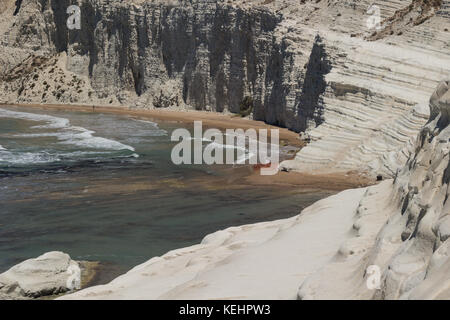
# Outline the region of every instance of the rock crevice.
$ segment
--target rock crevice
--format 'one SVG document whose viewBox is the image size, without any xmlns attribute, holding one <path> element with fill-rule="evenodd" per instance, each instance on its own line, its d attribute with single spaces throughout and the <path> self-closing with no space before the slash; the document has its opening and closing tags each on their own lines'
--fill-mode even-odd
<svg viewBox="0 0 450 320">
<path fill-rule="evenodd" d="M 67 0 L 29 0 L 16 7 L 13 1 L 1 9 L 4 20 L 0 25 L 0 88 L 2 102 L 15 103 L 64 103 L 114 105 L 127 105 L 133 108 L 164 108 L 205 110 L 240 114 L 245 99 L 251 99 L 253 107 L 249 117 L 298 132 L 310 143 L 291 161 L 283 163 L 282 169 L 306 172 L 358 172 L 374 177 L 391 178 L 406 160 L 417 133 L 428 117 L 426 101 L 438 82 L 450 73 L 449 52 L 450 34 L 444 26 L 450 26 L 447 10 L 448 0 L 443 0 L 439 9 L 435 6 L 427 7 L 427 20 L 422 23 L 402 26 L 402 34 L 390 34 L 376 41 L 368 41 L 354 32 L 366 27 L 368 1 L 339 3 L 306 1 L 301 3 L 287 1 L 285 5 L 275 2 L 259 6 L 239 1 L 202 0 L 156 1 L 81 0 L 81 30 L 67 30 L 65 9 L 73 2 Z M 388 20 L 410 5 L 410 1 L 399 0 L 380 7 L 383 20 Z M 42 57 L 51 62 L 30 67 L 29 61 Z M 417 11 L 424 3 L 415 1 L 411 8 Z"/>
</svg>

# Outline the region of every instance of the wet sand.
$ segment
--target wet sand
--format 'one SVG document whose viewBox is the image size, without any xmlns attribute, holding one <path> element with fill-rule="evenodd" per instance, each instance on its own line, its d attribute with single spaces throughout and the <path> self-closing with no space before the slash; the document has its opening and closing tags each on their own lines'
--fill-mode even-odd
<svg viewBox="0 0 450 320">
<path fill-rule="evenodd" d="M 364 187 L 374 184 L 374 181 L 358 175 L 354 174 L 310 174 L 295 172 L 279 172 L 275 175 L 271 176 L 261 176 L 257 171 L 255 174 L 251 175 L 245 179 L 249 184 L 278 186 L 289 187 L 299 187 L 306 192 L 315 190 L 340 191 L 348 189 Z"/>
</svg>

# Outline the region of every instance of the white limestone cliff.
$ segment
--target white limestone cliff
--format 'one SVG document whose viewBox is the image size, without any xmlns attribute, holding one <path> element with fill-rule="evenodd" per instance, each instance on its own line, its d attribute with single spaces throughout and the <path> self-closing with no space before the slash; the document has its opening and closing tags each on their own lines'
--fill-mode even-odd
<svg viewBox="0 0 450 320">
<path fill-rule="evenodd" d="M 139 108 L 181 108 L 239 113 L 244 99 L 249 96 L 253 106 L 252 118 L 300 132 L 312 142 L 297 155 L 296 160 L 283 163 L 284 170 L 332 172 L 357 172 L 373 177 L 391 178 L 408 156 L 405 152 L 427 117 L 426 102 L 434 87 L 450 73 L 449 53 L 450 45 L 450 1 L 397 0 L 385 1 L 354 0 L 310 1 L 241 1 L 203 0 L 151 1 L 81 0 L 81 30 L 68 30 L 66 26 L 68 0 L 28 0 L 18 2 L 6 1 L 0 10 L 0 101 L 14 103 L 55 103 L 123 105 Z M 378 4 L 383 21 L 381 31 L 375 32 L 367 28 L 367 8 L 372 4 Z"/>
<path fill-rule="evenodd" d="M 68 0 L 7 1 L 0 3 L 0 101 L 12 103 L 61 103 L 126 105 L 135 108 L 186 108 L 239 113 L 242 100 L 249 96 L 253 103 L 253 118 L 301 132 L 308 143 L 293 160 L 282 163 L 281 169 L 312 173 L 355 173 L 387 179 L 377 186 L 347 191 L 319 202 L 292 219 L 228 229 L 207 237 L 200 245 L 175 251 L 151 260 L 105 286 L 91 288 L 65 298 L 346 298 L 448 298 L 448 216 L 447 212 L 448 164 L 448 83 L 442 83 L 428 105 L 429 98 L 440 81 L 448 78 L 450 71 L 450 0 L 397 0 L 381 1 L 361 0 L 297 1 L 231 1 L 209 0 L 150 1 L 80 0 L 83 15 L 81 32 L 66 30 Z M 382 25 L 379 31 L 367 29 L 367 9 L 373 2 L 381 7 Z M 371 265 L 377 265 L 383 273 L 380 290 L 368 290 L 366 269 Z"/>
<path fill-rule="evenodd" d="M 156 257 L 137 267 L 106 285 L 92 287 L 64 297 L 65 299 L 309 299 L 450 299 L 449 255 L 450 245 L 450 223 L 448 207 L 449 182 L 450 106 L 450 84 L 447 80 L 439 85 L 429 103 L 431 116 L 426 126 L 421 130 L 407 162 L 394 178 L 370 187 L 345 191 L 320 201 L 306 209 L 299 215 L 289 219 L 231 228 L 207 236 L 199 245 L 172 251 L 161 257 Z M 379 289 L 368 286 L 370 265 L 380 270 Z"/>
<path fill-rule="evenodd" d="M 450 131 L 448 114 L 450 106 L 450 85 L 447 81 L 440 84 L 430 100 L 431 117 L 428 123 L 420 133 L 411 156 L 406 164 L 398 173 L 392 182 L 387 181 L 380 185 L 368 188 L 361 200 L 355 214 L 352 230 L 353 236 L 342 245 L 335 259 L 303 283 L 299 291 L 299 298 L 336 298 L 429 299 L 450 299 L 450 279 L 448 271 L 450 247 L 449 232 L 448 191 L 449 179 L 449 155 Z M 366 286 L 367 276 L 365 272 L 370 265 L 377 265 L 382 272 L 380 289 L 373 292 L 368 291 Z"/>
</svg>

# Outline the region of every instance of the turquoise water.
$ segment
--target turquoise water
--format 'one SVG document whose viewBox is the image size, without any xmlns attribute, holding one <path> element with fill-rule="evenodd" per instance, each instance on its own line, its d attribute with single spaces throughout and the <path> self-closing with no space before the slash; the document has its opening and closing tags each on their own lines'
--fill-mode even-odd
<svg viewBox="0 0 450 320">
<path fill-rule="evenodd" d="M 99 261 L 115 265 L 117 273 L 123 272 L 140 263 L 170 250 L 198 243 L 205 235 L 226 227 L 288 217 L 299 213 L 301 209 L 330 194 L 326 192 L 308 192 L 294 188 L 285 188 L 247 184 L 243 178 L 253 173 L 251 166 L 175 166 L 170 159 L 171 149 L 176 144 L 170 141 L 171 132 L 181 126 L 176 123 L 160 123 L 119 115 L 9 108 L 1 107 L 0 115 L 0 272 L 23 260 L 54 250 L 68 252 L 73 259 Z"/>
</svg>

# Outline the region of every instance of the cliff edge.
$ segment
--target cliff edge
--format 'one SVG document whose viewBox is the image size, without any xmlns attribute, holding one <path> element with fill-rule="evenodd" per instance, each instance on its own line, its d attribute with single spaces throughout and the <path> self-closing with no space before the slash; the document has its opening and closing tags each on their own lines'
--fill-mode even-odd
<svg viewBox="0 0 450 320">
<path fill-rule="evenodd" d="M 438 82 L 445 79 L 450 72 L 450 0 L 399 0 L 385 1 L 357 0 L 253 1 L 191 0 L 156 1 L 82 0 L 77 2 L 81 10 L 80 29 L 68 30 L 67 25 L 69 0 L 3 1 L 0 10 L 0 101 L 4 103 L 24 103 L 110 105 L 144 109 L 155 108 L 192 109 L 243 114 L 250 112 L 251 118 L 299 132 L 308 144 L 292 161 L 283 163 L 283 169 L 306 172 L 339 173 L 357 172 L 372 177 L 392 178 L 409 156 L 407 151 L 428 117 L 426 102 Z M 375 11 L 368 10 L 373 4 L 378 7 Z M 379 24 L 368 23 L 379 19 Z"/>
<path fill-rule="evenodd" d="M 444 81 L 438 85 L 429 102 L 431 116 L 427 124 L 420 132 L 406 165 L 396 173 L 395 177 L 370 187 L 345 191 L 320 201 L 304 210 L 300 215 L 289 219 L 231 228 L 209 235 L 198 245 L 173 251 L 161 257 L 156 257 L 137 267 L 106 285 L 89 288 L 62 298 L 67 299 L 304 299 L 450 299 L 449 256 L 450 250 L 449 179 L 450 126 L 449 128 L 450 82 Z"/>
</svg>

